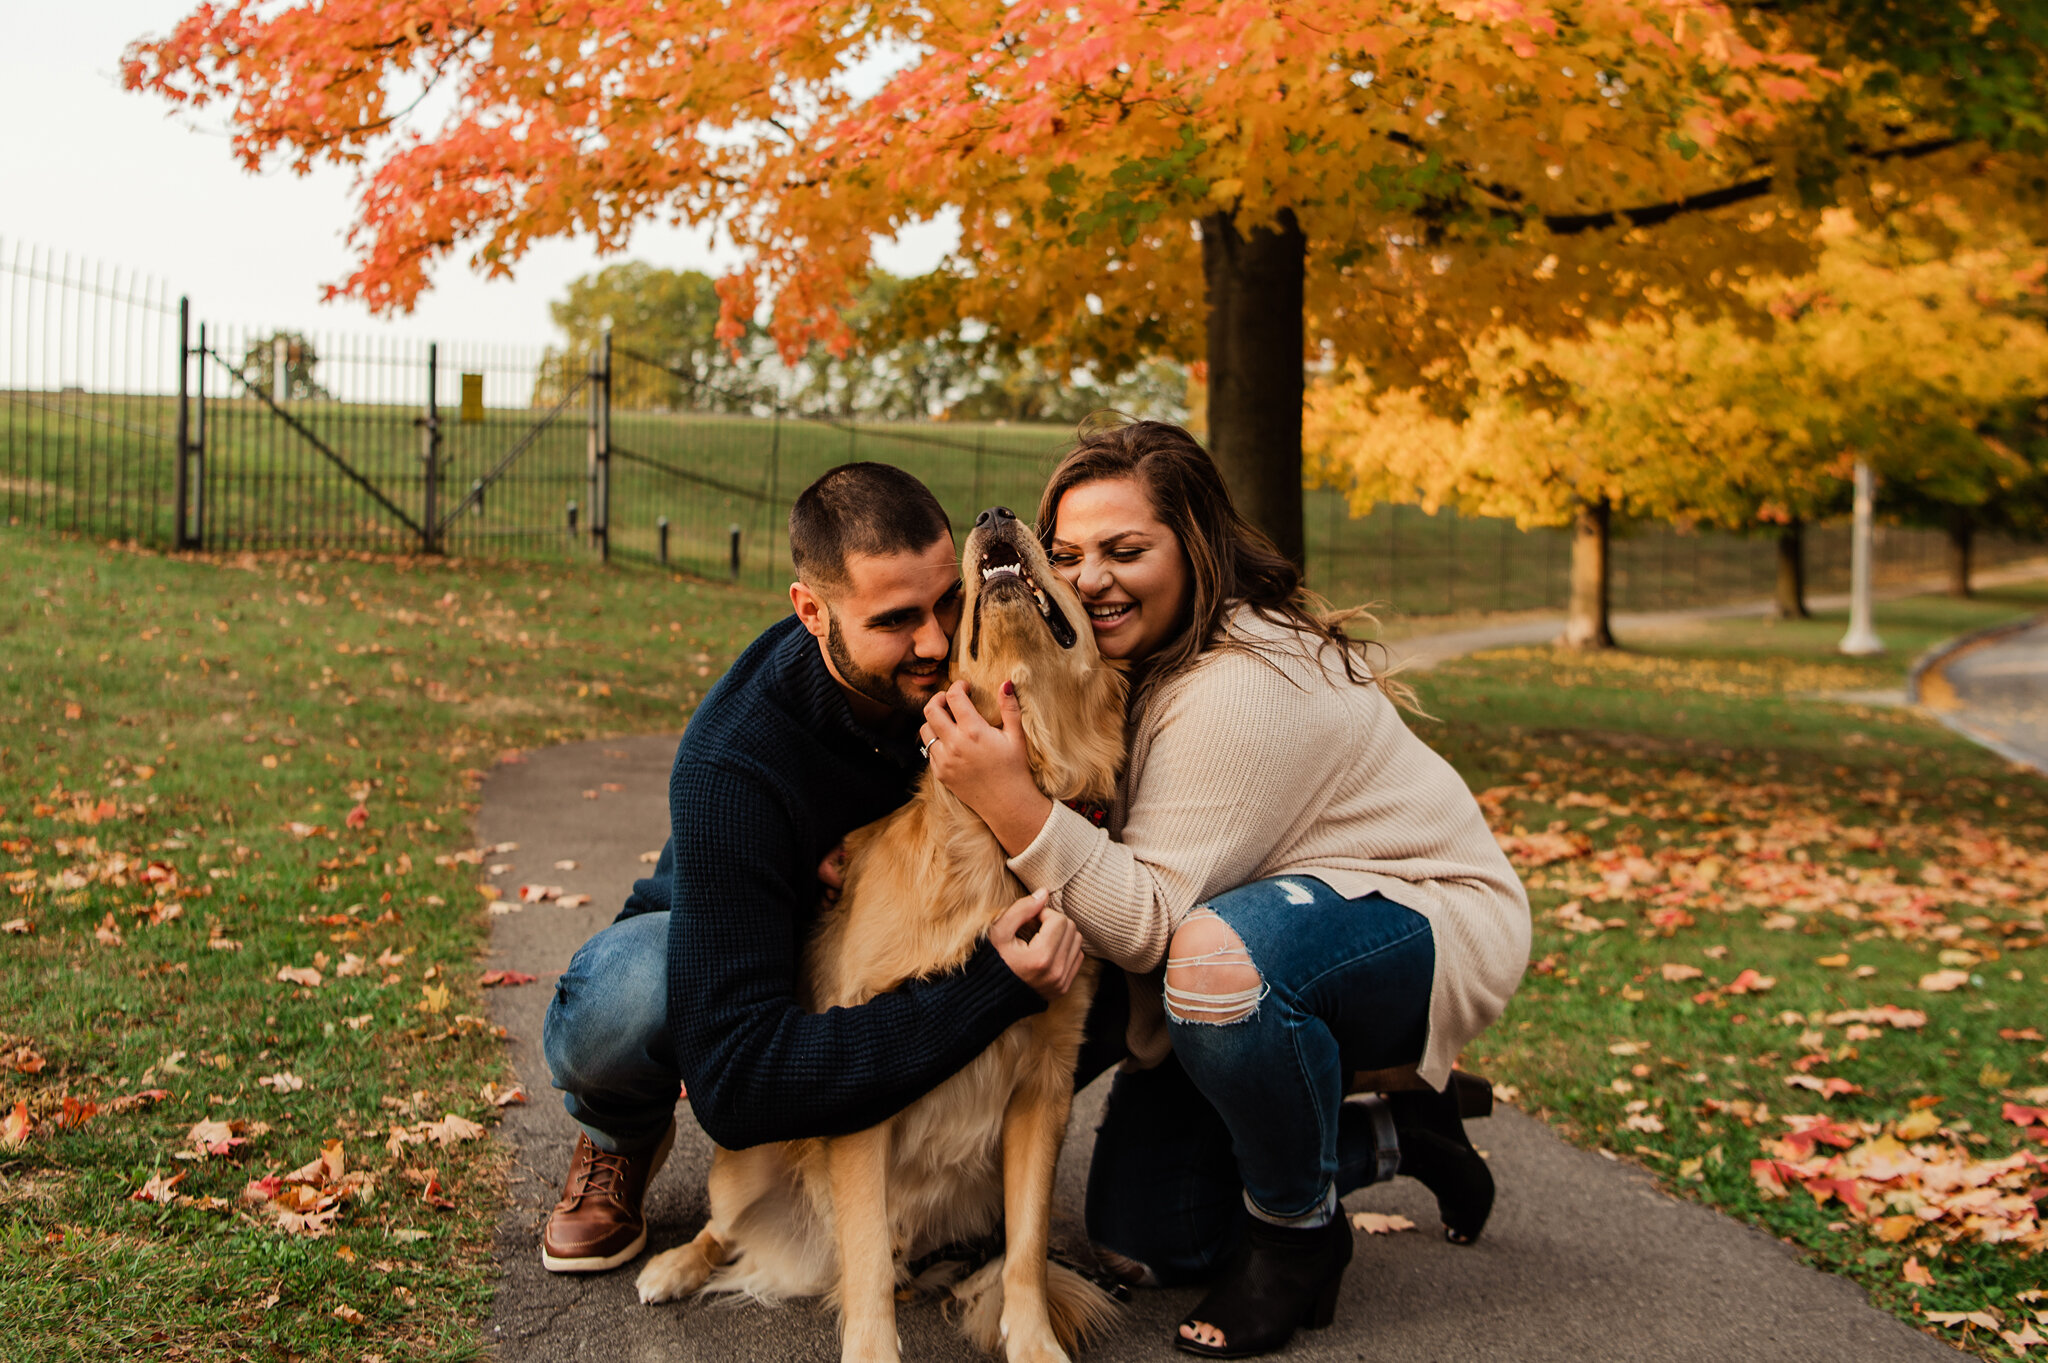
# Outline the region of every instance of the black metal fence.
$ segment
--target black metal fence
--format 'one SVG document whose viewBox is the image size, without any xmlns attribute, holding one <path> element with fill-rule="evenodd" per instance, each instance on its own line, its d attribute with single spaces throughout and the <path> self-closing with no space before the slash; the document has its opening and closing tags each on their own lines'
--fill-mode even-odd
<svg viewBox="0 0 2048 1363">
<path fill-rule="evenodd" d="M 828 467 L 857 458 L 892 462 L 924 479 L 959 525 L 996 501 L 1028 514 L 1072 433 L 1057 426 L 870 421 L 777 409 L 750 416 L 628 406 L 613 394 L 690 392 L 692 383 L 648 382 L 658 362 L 607 342 L 589 357 L 508 346 L 434 344 L 203 323 L 160 282 L 45 251 L 0 242 L 0 513 L 10 525 L 37 525 L 196 550 L 311 548 L 632 561 L 767 587 L 787 580 L 781 524 L 792 496 Z M 1312 584 L 1335 602 L 1377 601 L 1414 615 L 1550 608 L 1565 599 L 1569 534 L 1391 505 L 1354 519 L 1334 490 L 1307 493 L 1307 558 Z M 1776 567 L 1769 539 L 1642 525 L 1622 531 L 1613 545 L 1614 604 L 1622 610 L 1713 604 L 1769 595 Z M 1884 526 L 1878 533 L 1879 578 L 1897 580 L 1936 572 L 1945 548 L 1933 532 Z M 1826 525 L 1808 531 L 1809 586 L 1819 593 L 1847 586 L 1847 527 Z M 2039 552 L 2036 545 L 1980 540 L 1980 567 Z"/>
</svg>

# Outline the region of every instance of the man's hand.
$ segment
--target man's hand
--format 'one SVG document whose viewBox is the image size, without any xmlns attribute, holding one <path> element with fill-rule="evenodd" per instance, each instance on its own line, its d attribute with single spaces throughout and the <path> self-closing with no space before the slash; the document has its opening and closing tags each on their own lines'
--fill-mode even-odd
<svg viewBox="0 0 2048 1363">
<path fill-rule="evenodd" d="M 847 854 L 843 840 L 829 852 L 817 867 L 816 875 L 823 887 L 822 903 L 828 907 L 837 903 L 844 888 L 844 876 Z"/>
<path fill-rule="evenodd" d="M 1047 892 L 1038 891 L 1015 902 L 989 929 L 989 939 L 1011 971 L 1049 1002 L 1061 998 L 1074 982 L 1083 960 L 1082 940 L 1077 926 L 1059 911 L 1047 908 Z"/>
</svg>

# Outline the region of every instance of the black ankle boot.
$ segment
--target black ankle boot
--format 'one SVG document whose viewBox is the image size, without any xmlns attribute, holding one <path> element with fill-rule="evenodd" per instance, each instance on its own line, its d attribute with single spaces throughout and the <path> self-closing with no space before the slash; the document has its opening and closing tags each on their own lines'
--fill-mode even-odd
<svg viewBox="0 0 2048 1363">
<path fill-rule="evenodd" d="M 1477 1240 L 1487 1221 L 1495 1198 L 1495 1183 L 1487 1163 L 1478 1153 L 1465 1133 L 1456 1085 L 1440 1093 L 1422 1089 L 1386 1094 L 1400 1145 L 1400 1173 L 1416 1178 L 1436 1196 L 1448 1242 L 1467 1246 Z"/>
<path fill-rule="evenodd" d="M 1219 1358 L 1243 1358 L 1272 1352 L 1284 1346 L 1297 1328 L 1322 1329 L 1331 1323 L 1342 1278 L 1353 1252 L 1352 1231 L 1340 1207 L 1329 1224 L 1302 1229 L 1275 1226 L 1249 1217 L 1244 1237 L 1206 1296 L 1181 1324 L 1205 1323 L 1223 1334 L 1223 1344 L 1209 1346 L 1176 1333 L 1173 1342 L 1184 1352 Z"/>
</svg>

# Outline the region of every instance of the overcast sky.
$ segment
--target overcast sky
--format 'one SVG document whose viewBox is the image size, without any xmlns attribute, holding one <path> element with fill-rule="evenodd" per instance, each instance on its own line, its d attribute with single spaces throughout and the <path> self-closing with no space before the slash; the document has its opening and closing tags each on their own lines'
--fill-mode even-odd
<svg viewBox="0 0 2048 1363">
<path fill-rule="evenodd" d="M 131 38 L 166 32 L 197 0 L 97 0 L 71 5 L 8 0 L 0 45 L 0 125 L 11 130 L 0 148 L 0 250 L 33 244 L 147 272 L 192 298 L 195 316 L 243 325 L 324 331 L 389 332 L 424 339 L 546 343 L 555 337 L 546 307 L 573 278 L 605 265 L 587 240 L 547 242 L 528 254 L 512 281 L 484 282 L 458 259 L 443 267 L 413 315 L 375 320 L 359 304 L 319 302 L 321 286 L 345 278 L 351 262 L 343 238 L 353 215 L 350 171 L 328 167 L 302 179 L 277 170 L 253 177 L 235 163 L 218 113 L 176 113 L 163 101 L 120 89 L 119 56 Z M 698 234 L 652 225 L 637 233 L 625 256 L 669 267 L 717 270 L 730 260 Z M 928 230 L 883 255 L 886 266 L 904 273 L 928 270 L 944 247 L 946 232 Z"/>
</svg>

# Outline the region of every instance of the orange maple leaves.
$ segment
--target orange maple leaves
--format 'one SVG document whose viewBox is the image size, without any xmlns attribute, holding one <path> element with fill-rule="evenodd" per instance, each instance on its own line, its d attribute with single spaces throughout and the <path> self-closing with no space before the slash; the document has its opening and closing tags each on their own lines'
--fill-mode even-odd
<svg viewBox="0 0 2048 1363">
<path fill-rule="evenodd" d="M 1409 311 L 1437 270 L 1411 250 L 1417 212 L 1436 200 L 1511 219 L 1690 191 L 1725 179 L 1720 144 L 1770 127 L 1815 77 L 1811 56 L 1756 46 L 1722 6 L 1647 0 L 1342 0 L 1301 8 L 1257 0 L 1082 0 L 1056 7 L 973 0 L 934 12 L 908 0 L 856 6 L 753 0 L 424 8 L 395 0 L 241 3 L 199 8 L 164 37 L 134 43 L 123 62 L 125 83 L 184 104 L 230 103 L 236 153 L 248 164 L 338 162 L 361 167 L 356 270 L 339 289 L 380 309 L 410 307 L 435 263 L 467 245 L 474 268 L 501 275 L 539 238 L 583 232 L 614 250 L 640 221 L 665 218 L 723 229 L 747 260 L 721 287 L 729 326 L 767 298 L 785 353 L 847 338 L 838 310 L 870 266 L 872 244 L 916 220 L 956 214 L 962 238 L 948 279 L 954 305 L 1031 341 L 1049 338 L 1104 354 L 1134 346 L 1194 352 L 1201 321 L 1196 220 L 1223 210 L 1257 223 L 1294 209 L 1326 264 L 1321 325 L 1341 342 L 1362 312 Z M 398 119 L 429 88 L 452 109 L 438 129 L 398 133 Z"/>
</svg>

